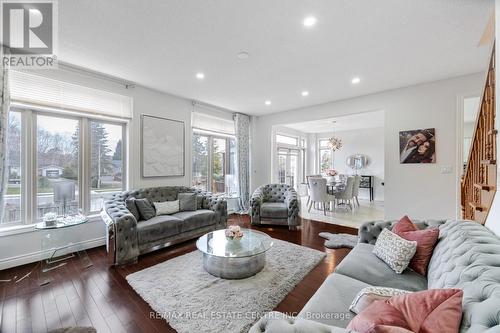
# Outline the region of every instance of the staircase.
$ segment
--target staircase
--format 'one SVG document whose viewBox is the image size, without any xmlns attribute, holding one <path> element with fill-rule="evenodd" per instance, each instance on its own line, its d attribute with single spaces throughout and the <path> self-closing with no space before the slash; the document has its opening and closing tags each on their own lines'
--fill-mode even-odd
<svg viewBox="0 0 500 333">
<path fill-rule="evenodd" d="M 476 121 L 475 128 L 465 172 L 461 180 L 461 202 L 463 218 L 476 221 L 484 225 L 496 191 L 497 179 L 497 158 L 496 139 L 497 131 L 495 128 L 495 48 L 493 48 L 488 71 L 481 101 L 480 108 Z"/>
</svg>

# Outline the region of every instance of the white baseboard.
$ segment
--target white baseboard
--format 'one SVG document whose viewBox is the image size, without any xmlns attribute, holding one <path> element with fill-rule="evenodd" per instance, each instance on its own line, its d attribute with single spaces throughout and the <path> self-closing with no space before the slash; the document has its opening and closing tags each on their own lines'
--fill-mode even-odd
<svg viewBox="0 0 500 333">
<path fill-rule="evenodd" d="M 39 251 L 23 254 L 21 255 L 0 260 L 0 270 L 2 270 L 30 263 L 39 261 L 43 258 L 48 258 L 52 254 L 51 250 L 42 252 L 43 251 Z M 79 246 L 80 246 L 84 249 L 88 249 L 105 245 L 105 237 L 100 237 L 93 239 L 87 240 L 80 242 L 74 244 L 73 248 Z M 71 251 L 61 251 L 60 254 L 64 254 Z"/>
</svg>

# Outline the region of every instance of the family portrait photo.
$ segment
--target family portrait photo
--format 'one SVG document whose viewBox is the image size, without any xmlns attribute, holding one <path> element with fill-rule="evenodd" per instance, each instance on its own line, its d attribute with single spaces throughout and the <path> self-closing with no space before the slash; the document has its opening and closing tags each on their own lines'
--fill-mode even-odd
<svg viewBox="0 0 500 333">
<path fill-rule="evenodd" d="M 399 132 L 400 152 L 400 163 L 403 164 L 436 163 L 436 152 L 435 147 L 436 143 L 435 132 L 435 128 L 428 128 L 430 129 L 411 130 Z"/>
</svg>

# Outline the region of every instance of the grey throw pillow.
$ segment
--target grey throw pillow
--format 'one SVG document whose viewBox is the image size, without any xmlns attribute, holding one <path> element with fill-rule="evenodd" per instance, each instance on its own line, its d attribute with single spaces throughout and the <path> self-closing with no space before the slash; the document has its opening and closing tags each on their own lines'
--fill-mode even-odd
<svg viewBox="0 0 500 333">
<path fill-rule="evenodd" d="M 156 212 L 153 206 L 150 201 L 146 198 L 141 198 L 143 199 L 135 199 L 135 203 L 142 219 L 145 220 L 151 219 L 151 218 L 156 216 Z"/>
<path fill-rule="evenodd" d="M 203 209 L 203 206 L 204 196 L 200 194 L 198 194 L 196 195 L 197 199 L 197 208 L 198 210 Z"/>
<path fill-rule="evenodd" d="M 408 266 L 416 251 L 417 245 L 417 241 L 409 241 L 401 237 L 386 228 L 384 228 L 378 237 L 373 250 L 374 254 L 383 261 L 393 270 L 398 274 L 401 274 Z"/>
<path fill-rule="evenodd" d="M 179 193 L 178 196 L 180 211 L 193 211 L 197 210 L 197 197 L 196 193 L 193 193 L 187 192 L 185 193 Z"/>
<path fill-rule="evenodd" d="M 138 210 L 135 202 L 135 198 L 129 198 L 125 200 L 126 207 L 135 218 L 137 222 L 138 221 L 140 220 L 140 214 Z"/>
</svg>

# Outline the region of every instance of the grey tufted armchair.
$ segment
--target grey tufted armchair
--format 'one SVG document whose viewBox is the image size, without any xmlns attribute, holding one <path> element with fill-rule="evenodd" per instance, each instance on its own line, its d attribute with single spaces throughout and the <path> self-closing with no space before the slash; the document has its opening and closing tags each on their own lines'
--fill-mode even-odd
<svg viewBox="0 0 500 333">
<path fill-rule="evenodd" d="M 106 201 L 101 215 L 106 225 L 106 237 L 109 263 L 119 265 L 137 261 L 139 255 L 158 249 L 198 237 L 211 231 L 225 228 L 227 221 L 227 204 L 224 199 L 196 189 L 180 186 L 168 186 L 164 187 L 145 188 L 131 191 L 126 191 L 115 195 L 111 200 Z M 156 216 L 148 220 L 142 221 L 127 209 L 126 200 L 130 198 L 147 198 L 152 202 L 158 202 L 178 200 L 178 193 L 195 192 L 197 196 L 197 209 L 193 211 L 183 211 L 170 215 L 164 215 Z"/>
<path fill-rule="evenodd" d="M 300 225 L 299 211 L 300 213 L 300 203 L 299 198 L 294 188 L 285 184 L 267 184 L 256 189 L 251 198 L 250 203 L 250 211 L 251 223 L 255 225 L 262 224 L 262 222 L 266 222 L 270 224 L 279 224 L 288 225 L 291 231 Z"/>
</svg>

